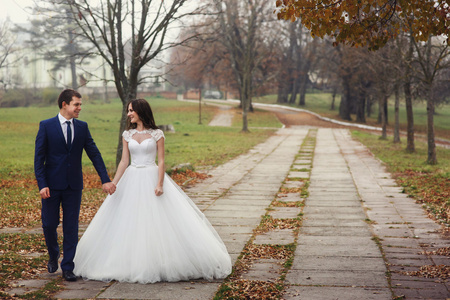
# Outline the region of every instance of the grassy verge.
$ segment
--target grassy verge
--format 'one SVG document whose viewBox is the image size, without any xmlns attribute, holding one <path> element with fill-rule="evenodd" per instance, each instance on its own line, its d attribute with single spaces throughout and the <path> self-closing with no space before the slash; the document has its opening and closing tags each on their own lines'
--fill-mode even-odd
<svg viewBox="0 0 450 300">
<path fill-rule="evenodd" d="M 437 148 L 438 165 L 426 165 L 427 151 L 427 144 L 420 142 L 416 142 L 416 153 L 406 153 L 404 144 L 395 144 L 391 141 L 381 140 L 376 136 L 358 131 L 355 131 L 351 134 L 370 149 L 372 153 L 386 164 L 388 171 L 392 173 L 398 184 L 404 188 L 404 192 L 411 196 L 424 206 L 433 218 L 450 227 L 450 149 Z"/>
</svg>

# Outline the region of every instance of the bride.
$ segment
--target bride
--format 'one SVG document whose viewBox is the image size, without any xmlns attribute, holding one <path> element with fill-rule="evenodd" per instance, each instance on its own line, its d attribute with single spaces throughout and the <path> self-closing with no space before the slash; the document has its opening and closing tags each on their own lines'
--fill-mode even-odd
<svg viewBox="0 0 450 300">
<path fill-rule="evenodd" d="M 231 273 L 231 259 L 223 242 L 204 215 L 191 200 L 164 171 L 164 134 L 155 124 L 152 111 L 147 101 L 143 99 L 136 99 L 128 104 L 128 119 L 127 130 L 123 132 L 123 147 L 122 158 L 113 181 L 117 188 L 115 193 L 107 197 L 88 227 L 78 244 L 74 260 L 75 265 L 74 274 L 91 280 L 149 283 L 161 281 L 176 281 L 203 278 L 210 280 L 225 277 Z M 158 155 L 158 165 L 154 162 Z"/>
</svg>

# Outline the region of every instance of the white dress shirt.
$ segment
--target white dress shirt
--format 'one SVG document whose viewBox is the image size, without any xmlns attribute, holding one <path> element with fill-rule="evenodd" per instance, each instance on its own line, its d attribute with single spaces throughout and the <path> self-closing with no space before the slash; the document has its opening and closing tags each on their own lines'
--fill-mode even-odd
<svg viewBox="0 0 450 300">
<path fill-rule="evenodd" d="M 68 125 L 64 122 L 69 121 L 70 123 L 72 135 L 72 143 L 74 139 L 74 128 L 73 121 L 72 119 L 68 120 L 65 118 L 59 113 L 58 116 L 64 136 L 67 144 L 67 127 Z"/>
</svg>

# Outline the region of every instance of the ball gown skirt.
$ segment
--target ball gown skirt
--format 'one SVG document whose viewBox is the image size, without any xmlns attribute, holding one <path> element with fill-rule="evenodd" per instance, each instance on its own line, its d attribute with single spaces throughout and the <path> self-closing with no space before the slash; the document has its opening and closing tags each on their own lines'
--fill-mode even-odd
<svg viewBox="0 0 450 300">
<path fill-rule="evenodd" d="M 154 193 L 158 176 L 158 168 L 155 163 L 148 165 L 130 165 L 118 183 L 116 191 L 113 195 L 108 195 L 79 242 L 74 261 L 75 265 L 74 274 L 85 279 L 107 281 L 116 280 L 122 282 L 154 283 L 160 281 L 167 281 L 171 282 L 202 278 L 209 280 L 223 278 L 231 273 L 231 259 L 223 242 L 204 215 L 169 176 L 165 174 L 163 190 L 164 194 L 158 197 Z"/>
</svg>

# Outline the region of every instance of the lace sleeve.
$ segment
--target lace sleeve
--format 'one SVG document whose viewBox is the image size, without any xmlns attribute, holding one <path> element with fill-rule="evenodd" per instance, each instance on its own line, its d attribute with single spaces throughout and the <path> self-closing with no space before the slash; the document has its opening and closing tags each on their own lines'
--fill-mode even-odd
<svg viewBox="0 0 450 300">
<path fill-rule="evenodd" d="M 159 129 L 156 129 L 152 134 L 152 135 L 155 140 L 156 141 L 157 141 L 162 138 L 166 139 L 165 138 L 163 131 Z"/>
<path fill-rule="evenodd" d="M 131 134 L 130 133 L 128 130 L 125 130 L 122 135 L 122 136 L 125 140 L 126 142 L 130 142 L 131 138 Z"/>
</svg>

